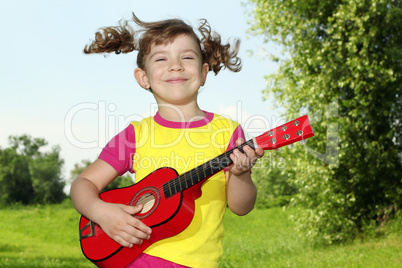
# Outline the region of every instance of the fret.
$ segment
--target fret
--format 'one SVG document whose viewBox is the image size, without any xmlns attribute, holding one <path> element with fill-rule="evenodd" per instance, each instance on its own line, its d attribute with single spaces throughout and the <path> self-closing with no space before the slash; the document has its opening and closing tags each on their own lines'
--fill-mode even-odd
<svg viewBox="0 0 402 268">
<path fill-rule="evenodd" d="M 218 171 L 219 171 L 219 165 L 218 166 L 218 170 L 216 166 L 216 162 L 217 160 L 219 164 L 219 161 L 217 158 L 215 158 L 209 161 L 212 174 L 213 173 L 214 173 Z"/>
<path fill-rule="evenodd" d="M 164 189 L 164 193 L 166 197 L 169 197 L 173 195 L 171 187 L 171 185 L 170 185 L 172 181 L 170 181 L 168 182 L 163 185 Z"/>
<path fill-rule="evenodd" d="M 184 178 L 185 185 L 185 189 L 189 188 L 187 180 L 188 175 L 186 172 L 184 175 L 185 180 Z"/>
<path fill-rule="evenodd" d="M 173 183 L 174 189 L 174 191 L 175 189 L 174 194 L 178 193 L 176 186 L 177 183 L 174 182 L 177 180 L 177 176 L 176 179 L 172 180 L 171 183 Z"/>
<path fill-rule="evenodd" d="M 169 183 L 169 187 L 171 188 L 172 195 L 174 195 L 178 192 L 177 191 L 175 188 L 175 182 L 174 184 L 175 180 L 171 180 Z"/>
<path fill-rule="evenodd" d="M 208 161 L 211 175 L 215 173 L 213 167 L 213 161 L 211 160 L 212 161 Z"/>
<path fill-rule="evenodd" d="M 196 168 L 195 171 L 197 175 L 197 179 L 198 177 L 197 182 L 200 182 L 201 181 L 198 169 L 200 168 Z"/>
<path fill-rule="evenodd" d="M 165 183 L 164 185 L 163 183 L 163 188 L 164 194 L 166 197 L 170 196 L 170 192 L 169 189 L 171 188 L 169 188 L 167 183 Z"/>
<path fill-rule="evenodd" d="M 202 165 L 202 169 L 204 174 L 204 177 L 202 178 L 206 178 L 210 176 L 211 174 L 210 168 L 209 161 L 207 162 Z"/>
<path fill-rule="evenodd" d="M 187 189 L 186 184 L 186 180 L 184 175 L 182 175 L 180 180 L 180 186 L 182 192 L 184 190 Z"/>
<path fill-rule="evenodd" d="M 252 139 L 246 142 L 246 143 L 251 149 L 255 150 L 256 148 L 255 147 L 254 140 Z"/>
<path fill-rule="evenodd" d="M 193 186 L 194 184 L 192 173 L 194 173 L 190 170 L 188 173 L 190 174 L 191 184 L 189 185 Z"/>
<path fill-rule="evenodd" d="M 177 192 L 181 192 L 182 191 L 181 186 L 181 182 L 180 184 L 181 178 L 181 176 L 178 176 L 175 180 L 175 185 L 177 190 L 178 188 Z"/>
<path fill-rule="evenodd" d="M 234 151 L 232 150 L 229 151 L 225 153 L 220 156 L 221 160 L 219 162 L 220 169 L 223 169 L 230 165 L 232 162 L 231 158 L 230 160 L 230 154 Z"/>
<path fill-rule="evenodd" d="M 201 165 L 201 168 L 203 172 L 204 176 L 203 178 L 204 178 L 208 177 L 205 171 L 206 171 L 205 165 L 206 167 L 205 163 Z"/>
<path fill-rule="evenodd" d="M 220 171 L 222 169 L 220 163 L 219 159 L 217 158 L 215 158 L 210 161 L 211 167 L 212 174 L 213 173 Z"/>
</svg>

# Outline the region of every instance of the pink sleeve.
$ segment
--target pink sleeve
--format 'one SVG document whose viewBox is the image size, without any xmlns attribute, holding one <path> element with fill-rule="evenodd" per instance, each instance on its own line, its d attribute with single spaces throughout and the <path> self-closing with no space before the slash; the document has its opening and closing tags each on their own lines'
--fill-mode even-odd
<svg viewBox="0 0 402 268">
<path fill-rule="evenodd" d="M 244 132 L 241 126 L 242 125 L 238 125 L 234 132 L 233 133 L 228 145 L 227 150 L 228 151 L 236 147 L 236 140 L 239 138 L 243 138 L 245 141 L 245 137 Z"/>
<path fill-rule="evenodd" d="M 243 130 L 241 126 L 242 125 L 238 125 L 238 126 L 233 133 L 228 145 L 226 152 L 236 147 L 236 141 L 238 138 L 242 138 L 245 139 L 244 131 Z M 228 169 L 226 168 L 223 170 L 227 171 Z"/>
<path fill-rule="evenodd" d="M 119 133 L 113 138 L 109 142 L 103 149 L 100 155 L 99 154 L 99 159 L 103 160 L 109 164 L 117 171 L 119 175 L 122 175 L 128 171 L 130 171 L 130 173 L 134 173 L 133 166 L 133 157 L 136 151 L 135 142 L 135 135 L 134 126 L 130 124 L 129 126 Z"/>
</svg>

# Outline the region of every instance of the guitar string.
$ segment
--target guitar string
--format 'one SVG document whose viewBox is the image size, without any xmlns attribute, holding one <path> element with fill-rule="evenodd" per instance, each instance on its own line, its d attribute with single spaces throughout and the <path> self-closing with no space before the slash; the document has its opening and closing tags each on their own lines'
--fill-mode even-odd
<svg viewBox="0 0 402 268">
<path fill-rule="evenodd" d="M 246 145 L 250 145 L 249 142 L 253 143 L 252 139 L 248 141 L 208 161 L 178 176 L 170 181 L 163 184 L 155 188 L 159 191 L 165 190 L 165 186 L 171 188 L 173 188 L 175 193 L 171 195 L 173 195 L 184 190 L 182 187 L 183 183 L 188 189 L 190 184 L 190 187 L 202 181 L 207 177 L 212 175 L 230 165 L 230 164 L 222 167 L 221 164 L 224 157 L 228 162 L 233 162 L 230 158 L 230 154 L 232 154 L 235 149 L 242 149 Z M 263 134 L 255 138 L 258 145 L 258 141 L 267 140 L 266 135 Z M 204 176 L 206 171 L 210 175 L 199 178 L 200 172 L 204 172 Z M 291 139 L 292 143 L 296 142 L 300 136 L 297 136 L 295 140 Z M 218 164 L 218 169 L 214 171 L 213 167 L 217 167 L 213 163 Z M 285 133 L 294 136 L 297 132 Z M 194 184 L 193 178 L 196 180 Z M 186 183 L 190 181 L 191 179 L 191 183 Z M 177 189 L 181 189 L 178 192 Z M 166 184 L 170 183 L 170 185 Z"/>
<path fill-rule="evenodd" d="M 198 179 L 198 172 L 194 170 L 217 158 L 226 154 L 233 151 L 235 148 L 232 149 L 215 158 L 211 160 L 206 162 L 199 166 L 180 175 L 173 179 L 171 180 L 175 180 L 181 177 L 185 177 L 187 175 L 185 174 L 190 174 L 190 176 L 194 175 L 194 177 L 196 172 L 197 174 Z M 155 187 L 159 192 L 164 191 L 164 185 L 167 183 L 163 183 L 163 184 L 157 187 Z M 154 199 L 155 199 L 153 194 L 152 196 L 149 197 L 149 199 L 145 198 L 143 199 L 144 203 L 146 203 Z M 103 229 L 97 224 L 96 223 L 94 230 L 94 232 L 96 232 Z M 129 202 L 123 203 L 123 205 L 129 205 L 133 202 L 132 197 Z M 236 148 L 242 146 L 246 144 L 246 143 L 243 144 L 236 147 Z M 175 184 L 174 186 L 176 187 L 180 182 Z M 194 185 L 201 181 L 201 180 L 195 183 L 194 184 Z M 149 212 L 149 210 L 147 212 L 146 210 L 145 214 Z M 178 193 L 176 191 L 176 193 L 174 195 Z M 152 206 L 151 208 L 150 210 L 152 210 Z M 179 181 L 181 180 L 182 181 L 180 178 Z"/>
<path fill-rule="evenodd" d="M 246 145 L 250 145 L 247 143 L 253 142 L 252 139 L 248 141 L 212 159 L 178 176 L 170 181 L 163 184 L 155 188 L 159 191 L 163 190 L 168 183 L 172 182 L 172 185 L 166 187 L 174 187 L 176 193 L 182 191 L 181 186 L 184 182 L 188 186 L 187 182 L 190 178 L 191 182 L 190 187 L 198 183 L 207 177 L 212 175 L 230 165 L 230 164 L 222 167 L 221 162 L 219 158 L 226 158 L 227 162 L 232 162 L 230 156 L 235 149 L 242 149 Z M 210 174 L 204 178 L 200 179 L 199 175 L 200 171 L 199 169 L 205 173 L 205 169 L 210 169 L 211 174 Z M 214 161 L 218 161 L 219 168 L 215 171 L 211 165 Z M 263 134 L 255 138 L 257 142 L 262 140 L 267 139 Z M 193 181 L 193 177 L 196 177 L 196 182 Z M 180 191 L 176 190 L 179 185 Z M 126 203 L 130 204 L 132 200 Z M 294 134 L 298 132 L 293 133 L 289 133 Z"/>
<path fill-rule="evenodd" d="M 182 184 L 188 180 L 188 175 L 186 179 L 186 177 L 189 173 L 192 183 L 193 183 L 190 187 L 200 182 L 208 177 L 207 175 L 204 179 L 199 179 L 199 171 L 196 169 L 202 169 L 205 176 L 205 170 L 208 163 L 212 163 L 213 161 L 218 160 L 219 168 L 217 171 L 213 171 L 212 166 L 210 166 L 212 174 L 208 175 L 210 176 L 230 165 L 230 164 L 223 167 L 220 166 L 219 158 L 224 157 L 231 162 L 230 155 L 236 149 L 243 149 L 244 146 L 249 145 L 248 143 L 252 142 L 253 144 L 253 139 L 251 139 L 242 144 L 235 147 L 228 151 L 186 172 L 180 175 L 173 179 L 172 179 L 175 192 L 172 196 L 182 191 L 184 189 L 176 190 L 176 186 L 180 185 L 180 189 Z M 262 144 L 257 141 L 267 140 L 265 133 L 255 137 L 257 144 Z M 156 199 L 153 194 L 152 196 L 146 197 L 142 200 L 145 204 L 151 201 Z M 165 190 L 164 186 L 171 181 L 169 181 L 155 188 L 160 192 Z M 198 180 L 194 183 L 191 176 L 197 176 Z M 133 202 L 132 198 L 131 200 L 122 205 L 129 205 Z M 95 225 L 95 231 L 102 229 Z M 285 133 L 291 135 L 297 134 L 297 131 L 293 133 Z M 300 136 L 297 136 L 296 141 L 293 141 L 291 143 L 297 142 Z M 145 214 L 151 210 L 152 210 L 153 205 L 150 209 L 145 212 Z M 273 135 L 272 138 L 277 136 Z M 291 140 L 293 139 L 288 138 Z"/>
<path fill-rule="evenodd" d="M 228 162 L 232 162 L 230 156 L 235 149 L 242 149 L 246 145 L 250 145 L 247 143 L 253 143 L 252 139 L 244 143 L 235 147 L 228 151 L 190 170 L 183 173 L 170 181 L 162 184 L 155 188 L 159 191 L 164 191 L 166 187 L 174 188 L 174 195 L 183 190 L 185 190 L 180 187 L 184 184 L 188 187 L 186 189 L 202 181 L 207 177 L 212 175 L 223 169 L 231 164 L 222 167 L 221 164 L 224 157 Z M 263 140 L 267 140 L 267 137 L 264 137 L 264 134 L 263 134 L 255 138 L 258 143 Z M 204 172 L 204 176 L 207 169 L 208 171 L 207 173 L 212 172 L 204 178 L 200 179 L 200 172 Z M 214 170 L 213 167 L 214 161 L 220 167 L 216 170 Z M 287 133 L 285 134 L 293 135 L 297 134 L 297 131 L 292 133 Z M 292 141 L 294 139 L 290 139 L 292 143 L 296 142 L 300 136 L 297 136 L 296 141 Z M 191 181 L 190 186 L 185 182 Z M 181 189 L 178 192 L 177 189 Z M 172 185 L 167 185 L 169 183 Z M 127 203 L 128 205 L 131 201 Z"/>
</svg>

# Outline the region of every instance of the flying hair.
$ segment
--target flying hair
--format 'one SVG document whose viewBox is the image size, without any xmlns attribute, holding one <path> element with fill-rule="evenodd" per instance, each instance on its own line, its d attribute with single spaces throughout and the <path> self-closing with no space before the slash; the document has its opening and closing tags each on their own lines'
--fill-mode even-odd
<svg viewBox="0 0 402 268">
<path fill-rule="evenodd" d="M 209 63 L 209 71 L 213 71 L 217 75 L 222 68 L 227 68 L 235 73 L 241 71 L 241 60 L 237 55 L 239 50 L 240 40 L 236 38 L 233 47 L 228 43 L 222 45 L 221 36 L 217 33 L 212 31 L 206 19 L 201 19 L 198 29 L 201 38 L 198 37 L 193 28 L 180 19 L 171 19 L 153 22 L 146 22 L 142 21 L 133 13 L 133 21 L 139 29 L 135 29 L 129 24 L 127 20 L 121 20 L 118 26 L 113 26 L 100 28 L 95 34 L 95 39 L 90 44 L 86 45 L 83 51 L 87 54 L 96 53 L 113 53 L 117 54 L 138 51 L 137 58 L 137 67 L 144 69 L 145 58 L 150 52 L 152 45 L 165 45 L 173 42 L 177 36 L 187 35 L 195 39 L 201 51 L 203 63 Z"/>
</svg>

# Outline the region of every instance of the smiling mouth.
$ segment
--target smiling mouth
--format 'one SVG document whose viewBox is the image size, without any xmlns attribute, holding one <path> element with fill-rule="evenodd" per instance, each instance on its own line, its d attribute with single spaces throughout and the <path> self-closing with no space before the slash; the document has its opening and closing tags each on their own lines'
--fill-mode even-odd
<svg viewBox="0 0 402 268">
<path fill-rule="evenodd" d="M 174 84 L 186 82 L 188 79 L 179 77 L 175 78 L 167 79 L 166 82 Z"/>
</svg>

